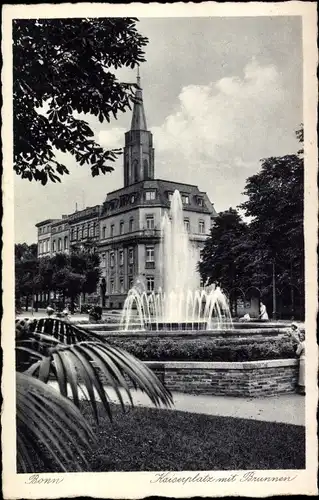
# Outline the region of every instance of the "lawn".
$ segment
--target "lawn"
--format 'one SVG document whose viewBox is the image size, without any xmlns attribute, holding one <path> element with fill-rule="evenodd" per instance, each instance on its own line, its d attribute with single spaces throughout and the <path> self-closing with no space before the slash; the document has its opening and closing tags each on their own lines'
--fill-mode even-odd
<svg viewBox="0 0 319 500">
<path fill-rule="evenodd" d="M 114 419 L 112 424 L 99 407 L 101 421 L 97 427 L 87 403 L 82 403 L 82 408 L 86 418 L 95 429 L 98 438 L 92 454 L 84 449 L 92 472 L 118 471 L 193 470 L 301 469 L 305 467 L 305 431 L 303 427 L 279 423 L 274 423 L 227 417 L 209 416 L 178 411 L 141 408 L 131 409 L 124 415 L 118 406 L 114 405 L 113 410 Z M 31 472 L 45 472 L 49 469 L 41 466 Z"/>
</svg>

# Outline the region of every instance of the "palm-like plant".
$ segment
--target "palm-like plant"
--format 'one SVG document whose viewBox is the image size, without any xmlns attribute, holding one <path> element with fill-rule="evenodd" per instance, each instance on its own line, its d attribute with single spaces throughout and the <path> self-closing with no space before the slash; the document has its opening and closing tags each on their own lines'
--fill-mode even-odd
<svg viewBox="0 0 319 500">
<path fill-rule="evenodd" d="M 87 465 L 80 446 L 91 447 L 95 438 L 80 410 L 80 401 L 83 395 L 90 403 L 98 423 L 97 398 L 112 421 L 112 411 L 108 390 L 110 386 L 114 391 L 124 411 L 123 389 L 133 406 L 130 386 L 142 389 L 156 406 L 162 404 L 169 407 L 172 403 L 172 396 L 150 369 L 130 354 L 105 342 L 101 337 L 60 319 L 44 318 L 29 320 L 16 320 L 17 416 L 17 450 L 18 468 L 24 472 L 34 472 L 34 455 L 46 464 L 48 469 L 52 466 L 67 471 L 72 463 L 72 468 L 79 470 L 87 469 Z M 55 381 L 58 390 L 48 383 Z"/>
</svg>

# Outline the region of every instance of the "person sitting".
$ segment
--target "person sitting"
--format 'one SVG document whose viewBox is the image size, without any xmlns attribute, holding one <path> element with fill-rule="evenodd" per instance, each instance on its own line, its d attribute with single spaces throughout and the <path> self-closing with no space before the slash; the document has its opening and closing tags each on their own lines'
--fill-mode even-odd
<svg viewBox="0 0 319 500">
<path fill-rule="evenodd" d="M 70 312 L 68 306 L 69 305 L 66 305 L 62 312 L 63 317 L 67 318 L 69 316 Z"/>
<path fill-rule="evenodd" d="M 240 322 L 247 322 L 251 321 L 251 318 L 249 314 L 247 312 L 244 316 L 239 319 Z"/>
<path fill-rule="evenodd" d="M 290 328 L 289 332 L 291 336 L 295 339 L 298 344 L 300 343 L 301 335 L 301 333 L 298 325 L 296 324 L 298 323 L 293 322 L 290 327 Z"/>
<path fill-rule="evenodd" d="M 262 321 L 268 321 L 269 319 L 269 318 L 266 307 L 261 301 L 260 306 L 260 310 L 259 319 Z"/>
<path fill-rule="evenodd" d="M 53 315 L 55 311 L 53 307 L 49 304 L 46 309 L 47 314 L 49 317 Z"/>
</svg>

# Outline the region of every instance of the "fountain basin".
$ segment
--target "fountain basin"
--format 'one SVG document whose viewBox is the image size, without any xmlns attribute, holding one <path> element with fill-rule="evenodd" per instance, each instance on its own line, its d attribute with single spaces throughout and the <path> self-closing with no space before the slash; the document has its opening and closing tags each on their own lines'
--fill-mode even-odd
<svg viewBox="0 0 319 500">
<path fill-rule="evenodd" d="M 147 366 L 154 372 L 171 391 L 175 391 L 196 394 L 247 397 L 255 397 L 274 396 L 282 394 L 296 392 L 298 376 L 298 359 L 277 359 L 275 360 L 239 362 L 146 362 Z"/>
<path fill-rule="evenodd" d="M 206 321 L 195 321 L 193 322 L 151 322 L 146 325 L 146 330 L 155 331 L 182 331 L 189 330 L 194 331 L 205 330 L 207 325 Z"/>
</svg>

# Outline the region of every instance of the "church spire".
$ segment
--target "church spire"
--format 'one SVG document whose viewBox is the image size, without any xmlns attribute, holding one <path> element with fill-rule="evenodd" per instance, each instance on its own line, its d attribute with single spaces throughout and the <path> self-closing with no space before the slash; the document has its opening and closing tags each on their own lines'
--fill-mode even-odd
<svg viewBox="0 0 319 500">
<path fill-rule="evenodd" d="M 130 130 L 125 133 L 124 160 L 124 186 L 128 186 L 137 182 L 154 179 L 154 153 L 152 133 L 148 131 L 146 121 L 144 109 L 142 92 L 140 75 L 138 66 L 137 71 L 137 89 L 135 95 L 132 118 Z"/>
<path fill-rule="evenodd" d="M 138 87 L 135 94 L 135 99 L 131 123 L 131 130 L 138 130 L 147 131 L 147 127 L 145 114 L 144 110 L 143 99 L 140 74 L 139 70 L 139 66 L 137 66 L 137 85 Z"/>
</svg>

